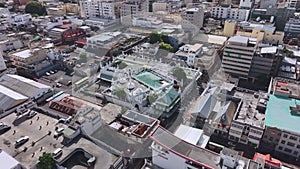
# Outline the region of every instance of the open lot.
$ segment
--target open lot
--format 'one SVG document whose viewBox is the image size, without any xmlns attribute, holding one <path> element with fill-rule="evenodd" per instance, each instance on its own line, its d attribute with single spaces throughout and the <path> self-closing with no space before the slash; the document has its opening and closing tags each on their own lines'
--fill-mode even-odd
<svg viewBox="0 0 300 169">
<path fill-rule="evenodd" d="M 7 116 L 0 120 L 3 123 L 12 127 L 9 131 L 1 135 L 0 136 L 0 146 L 3 150 L 9 154 L 14 157 L 26 167 L 28 168 L 34 165 L 38 162 L 38 157 L 42 155 L 44 151 L 45 152 L 51 152 L 60 147 L 64 147 L 60 144 L 63 138 L 62 136 L 57 139 L 53 138 L 53 134 L 55 130 L 55 127 L 67 127 L 62 124 L 57 124 L 57 120 L 47 116 L 39 113 L 31 119 L 27 119 L 26 115 L 21 117 L 17 117 L 14 113 Z M 29 136 L 29 141 L 17 148 L 15 148 L 15 143 L 21 136 Z M 51 135 L 49 137 L 48 132 L 51 131 Z M 23 151 L 26 146 L 27 150 L 25 152 Z M 36 143 L 32 146 L 32 142 Z"/>
</svg>

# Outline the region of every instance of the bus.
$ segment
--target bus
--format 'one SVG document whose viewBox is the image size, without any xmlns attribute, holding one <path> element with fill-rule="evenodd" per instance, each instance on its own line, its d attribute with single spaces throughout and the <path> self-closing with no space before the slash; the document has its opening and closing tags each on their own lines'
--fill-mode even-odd
<svg viewBox="0 0 300 169">
<path fill-rule="evenodd" d="M 64 91 L 61 91 L 57 93 L 47 99 L 46 102 L 49 102 L 56 98 L 64 93 Z"/>
</svg>

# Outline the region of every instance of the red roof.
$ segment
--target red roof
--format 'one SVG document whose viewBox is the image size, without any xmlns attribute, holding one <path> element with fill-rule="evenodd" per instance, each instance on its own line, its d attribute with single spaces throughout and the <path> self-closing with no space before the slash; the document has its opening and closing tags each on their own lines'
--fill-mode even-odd
<svg viewBox="0 0 300 169">
<path fill-rule="evenodd" d="M 281 164 L 281 161 L 277 159 L 273 158 L 272 158 L 270 154 L 264 155 L 259 153 L 255 153 L 254 158 L 253 156 L 253 160 L 257 161 L 255 160 L 259 159 L 257 158 L 264 159 L 266 164 L 280 168 Z"/>
</svg>

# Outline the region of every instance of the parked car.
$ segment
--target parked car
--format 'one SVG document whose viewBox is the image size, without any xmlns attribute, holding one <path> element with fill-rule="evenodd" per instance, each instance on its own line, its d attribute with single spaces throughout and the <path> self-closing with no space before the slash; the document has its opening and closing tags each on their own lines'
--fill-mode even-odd
<svg viewBox="0 0 300 169">
<path fill-rule="evenodd" d="M 50 73 L 50 74 L 54 74 L 55 72 L 51 70 Z"/>
<path fill-rule="evenodd" d="M 54 138 L 56 138 L 63 134 L 64 128 L 57 128 L 59 129 L 55 130 L 54 134 Z"/>
<path fill-rule="evenodd" d="M 58 123 L 70 123 L 72 119 L 72 116 L 67 117 L 69 118 L 60 118 L 58 121 Z"/>
<path fill-rule="evenodd" d="M 53 158 L 55 158 L 55 159 L 59 157 L 61 154 L 62 156 L 62 152 L 63 152 L 61 148 L 59 148 L 55 150 L 52 154 L 53 154 Z"/>
<path fill-rule="evenodd" d="M 48 72 L 44 73 L 48 76 L 52 75 Z"/>
<path fill-rule="evenodd" d="M 28 136 L 24 136 L 20 138 L 16 141 L 15 146 L 20 146 L 27 142 L 29 139 L 29 137 Z"/>
<path fill-rule="evenodd" d="M 37 112 L 32 110 L 27 114 L 27 118 L 31 118 L 35 116 L 36 114 L 37 116 Z"/>
<path fill-rule="evenodd" d="M 58 83 L 56 83 L 56 87 L 58 88 L 62 86 L 62 84 Z"/>
<path fill-rule="evenodd" d="M 5 125 L 4 124 L 0 126 L 0 134 L 2 134 L 10 130 L 11 128 L 11 126 Z"/>
</svg>

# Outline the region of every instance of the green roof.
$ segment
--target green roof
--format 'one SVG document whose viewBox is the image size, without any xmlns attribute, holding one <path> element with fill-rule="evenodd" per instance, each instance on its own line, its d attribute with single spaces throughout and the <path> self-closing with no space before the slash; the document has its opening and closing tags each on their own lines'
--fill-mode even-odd
<svg viewBox="0 0 300 169">
<path fill-rule="evenodd" d="M 178 92 L 172 87 L 165 92 L 167 93 L 164 93 L 161 97 L 156 100 L 157 105 L 158 104 L 162 104 L 167 106 L 171 106 L 177 99 L 180 96 Z"/>
<path fill-rule="evenodd" d="M 275 127 L 279 129 L 293 132 L 298 133 L 300 133 L 299 129 L 300 117 L 295 115 L 292 115 L 290 111 L 290 106 L 295 107 L 296 107 L 296 104 L 300 105 L 300 101 L 294 99 L 283 97 L 272 95 L 271 95 L 267 105 L 266 114 L 265 125 L 271 127 Z"/>
<path fill-rule="evenodd" d="M 140 82 L 149 87 L 152 89 L 155 89 L 161 87 L 162 85 L 160 81 L 161 79 L 160 77 L 150 72 L 144 72 L 140 73 L 134 76 L 133 77 Z"/>
<path fill-rule="evenodd" d="M 63 133 L 65 136 L 70 136 L 74 134 L 75 132 L 75 130 L 69 127 L 65 129 Z"/>
</svg>

